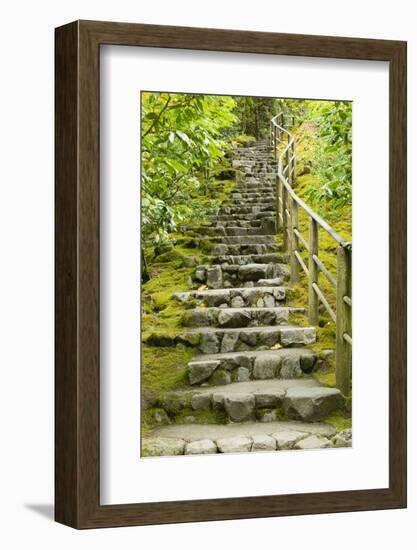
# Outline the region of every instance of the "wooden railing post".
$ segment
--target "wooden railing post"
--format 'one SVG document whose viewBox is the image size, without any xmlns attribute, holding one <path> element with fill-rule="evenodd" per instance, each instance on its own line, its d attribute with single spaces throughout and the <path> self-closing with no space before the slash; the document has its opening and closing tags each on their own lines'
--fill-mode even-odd
<svg viewBox="0 0 417 550">
<path fill-rule="evenodd" d="M 281 185 L 281 195 L 282 203 L 281 201 L 282 209 L 282 220 L 283 242 L 283 250 L 286 251 L 288 250 L 288 233 L 287 235 L 288 221 L 286 212 L 288 205 L 288 194 L 286 189 L 284 185 Z"/>
<path fill-rule="evenodd" d="M 286 179 L 291 187 L 291 163 L 290 158 L 291 160 L 291 154 L 290 147 L 288 147 L 286 151 L 286 156 L 285 154 L 286 160 L 286 166 L 287 170 L 286 175 Z"/>
<path fill-rule="evenodd" d="M 314 260 L 314 255 L 318 255 L 318 223 L 310 216 L 309 223 L 309 257 L 308 268 L 309 272 L 308 285 L 308 313 L 309 323 L 314 326 L 318 326 L 318 310 L 319 302 L 318 297 L 314 289 L 313 284 L 318 284 L 318 277 L 319 273 L 317 264 Z"/>
<path fill-rule="evenodd" d="M 350 387 L 351 371 L 351 363 L 352 353 L 351 344 L 346 341 L 344 335 L 346 334 L 351 337 L 351 309 L 349 305 L 345 303 L 345 296 L 351 298 L 351 251 L 339 245 L 337 252 L 337 268 L 336 311 L 336 385 L 344 395 L 347 395 Z"/>
<path fill-rule="evenodd" d="M 277 233 L 279 230 L 281 225 L 280 218 L 280 195 L 282 187 L 280 179 L 277 175 L 276 177 L 276 225 Z"/>
<path fill-rule="evenodd" d="M 295 140 L 293 140 L 292 145 L 292 154 L 291 173 L 291 178 L 292 186 L 294 186 L 296 182 L 296 164 L 295 145 Z"/>
<path fill-rule="evenodd" d="M 277 130 L 278 130 L 276 126 L 274 124 L 274 138 L 273 142 L 274 156 L 275 162 L 277 159 Z"/>
<path fill-rule="evenodd" d="M 293 229 L 298 229 L 298 205 L 296 201 L 292 198 L 291 205 L 291 225 L 290 229 L 291 249 L 290 263 L 291 275 L 291 281 L 295 283 L 299 281 L 299 274 L 300 264 L 294 252 L 298 252 L 299 245 L 298 238 L 295 233 Z"/>
</svg>

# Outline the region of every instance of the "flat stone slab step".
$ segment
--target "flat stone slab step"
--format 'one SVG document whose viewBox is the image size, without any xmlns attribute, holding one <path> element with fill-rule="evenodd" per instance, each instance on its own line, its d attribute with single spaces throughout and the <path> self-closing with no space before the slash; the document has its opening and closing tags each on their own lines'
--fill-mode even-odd
<svg viewBox="0 0 417 550">
<path fill-rule="evenodd" d="M 283 325 L 278 326 L 249 327 L 241 328 L 216 328 L 212 327 L 196 328 L 190 328 L 186 333 L 182 333 L 176 337 L 177 341 L 186 345 L 198 348 L 201 353 L 208 354 L 218 353 L 222 351 L 247 351 L 253 349 L 269 349 L 278 344 L 283 347 L 304 345 L 304 346 L 313 344 L 316 340 L 316 331 L 315 327 L 302 327 L 289 325 L 283 326 Z"/>
<path fill-rule="evenodd" d="M 229 245 L 241 245 L 243 246 L 257 244 L 276 244 L 276 239 L 274 235 L 267 234 L 265 235 L 258 235 L 250 236 L 252 235 L 238 236 L 229 236 L 225 235 L 219 236 L 207 236 L 207 239 L 214 243 L 219 243 Z"/>
<path fill-rule="evenodd" d="M 239 236 L 274 235 L 276 231 L 275 219 L 273 217 L 269 218 L 264 218 L 258 221 L 253 225 L 244 226 L 234 225 L 234 220 L 229 224 L 226 222 L 220 226 L 218 221 L 216 226 L 201 226 L 197 228 L 189 228 L 186 230 L 191 231 L 195 234 L 209 237 L 218 236 Z"/>
<path fill-rule="evenodd" d="M 219 214 L 236 214 L 240 215 L 253 213 L 268 212 L 269 215 L 274 215 L 276 206 L 275 202 L 270 201 L 260 204 L 245 205 L 235 206 L 223 206 L 219 208 Z"/>
<path fill-rule="evenodd" d="M 267 198 L 270 202 L 276 198 L 276 193 L 272 192 L 273 191 L 268 192 L 264 190 L 260 191 L 245 191 L 240 189 L 240 188 L 231 192 L 230 196 L 235 199 L 239 199 L 241 201 L 245 201 L 252 199 L 259 199 L 263 200 Z"/>
<path fill-rule="evenodd" d="M 185 409 L 190 408 L 195 411 L 222 411 L 231 422 L 244 422 L 256 420 L 265 423 L 283 419 L 298 420 L 306 422 L 314 422 L 322 420 L 331 413 L 344 407 L 345 400 L 339 389 L 334 388 L 322 387 L 313 379 L 309 377 L 297 379 L 254 380 L 245 382 L 232 383 L 226 386 L 215 386 L 206 388 L 198 387 L 188 390 L 168 392 L 159 398 L 158 404 L 171 417 Z"/>
<path fill-rule="evenodd" d="M 223 214 L 219 212 L 215 215 L 209 215 L 208 220 L 212 222 L 235 221 L 245 221 L 243 222 L 249 221 L 260 220 L 266 217 L 268 218 L 275 217 L 275 211 L 268 211 L 262 212 L 263 211 L 259 212 L 239 214 L 232 214 L 234 213 Z"/>
<path fill-rule="evenodd" d="M 256 180 L 254 178 L 250 179 L 246 179 L 242 181 L 234 188 L 233 193 L 272 193 L 275 197 L 276 191 L 276 183 L 272 181 L 268 181 Z"/>
<path fill-rule="evenodd" d="M 286 255 L 273 253 L 268 253 L 264 254 L 236 255 L 233 256 L 229 255 L 207 256 L 207 259 L 213 264 L 240 265 L 244 265 L 256 263 L 256 264 L 263 263 L 286 263 L 288 259 Z"/>
<path fill-rule="evenodd" d="M 227 349 L 222 353 L 195 356 L 188 366 L 189 383 L 193 386 L 202 386 L 223 384 L 224 385 L 236 382 L 244 382 L 250 380 L 269 380 L 277 378 L 293 379 L 300 378 L 314 371 L 317 364 L 317 356 L 313 351 L 307 348 L 282 348 L 273 350 L 234 352 Z"/>
<path fill-rule="evenodd" d="M 252 282 L 257 286 L 282 286 L 284 281 L 289 279 L 290 273 L 286 265 L 278 263 L 253 263 L 242 265 L 230 264 L 201 265 L 197 266 L 193 275 L 193 280 L 202 284 L 206 284 L 209 288 L 240 287 L 243 283 Z M 232 307 L 243 307 L 243 302 L 241 304 Z"/>
<path fill-rule="evenodd" d="M 310 435 L 313 434 L 328 437 L 333 437 L 338 432 L 332 425 L 325 423 L 306 423 L 298 421 L 275 421 L 277 422 L 266 423 L 250 422 L 243 424 L 229 424 L 223 425 L 201 424 L 170 425 L 158 427 L 152 430 L 149 435 L 153 437 L 164 437 L 181 438 L 187 441 L 196 441 L 206 438 L 215 439 L 229 437 L 246 436 L 251 437 L 259 435 L 269 435 L 275 433 L 300 432 Z"/>
<path fill-rule="evenodd" d="M 286 295 L 286 287 L 265 286 L 259 287 L 247 287 L 223 289 L 217 289 L 197 290 L 185 292 L 178 292 L 173 294 L 173 297 L 181 302 L 186 303 L 192 300 L 199 300 L 206 305 L 210 307 L 217 307 L 222 305 L 231 306 L 233 298 L 241 297 L 243 301 L 243 306 L 252 307 L 260 307 L 260 299 L 264 301 L 264 306 L 271 307 L 280 306 L 285 299 Z M 274 301 L 272 304 L 272 297 Z"/>
<path fill-rule="evenodd" d="M 174 425 L 155 428 L 142 442 L 142 456 L 200 455 L 205 454 L 255 452 L 268 452 L 291 450 L 310 450 L 337 447 L 350 447 L 352 443 L 351 429 L 338 433 L 333 426 L 323 423 L 308 424 L 300 422 L 277 421 L 266 424 L 251 422 L 240 424 L 218 425 Z"/>
<path fill-rule="evenodd" d="M 287 324 L 291 315 L 304 312 L 304 308 L 276 307 L 265 307 L 257 308 L 235 307 L 229 308 L 211 307 L 209 308 L 199 308 L 188 310 L 184 313 L 182 324 L 187 327 L 210 327 L 231 328 L 261 326 L 267 326 Z"/>
<path fill-rule="evenodd" d="M 228 203 L 231 207 L 236 206 L 236 207 L 241 206 L 260 206 L 274 204 L 275 200 L 276 200 L 275 196 L 269 195 L 269 196 L 265 195 L 263 196 L 259 196 L 252 198 L 248 198 L 236 197 L 232 196 Z"/>
<path fill-rule="evenodd" d="M 277 243 L 271 242 L 264 244 L 225 244 L 221 243 L 219 244 L 215 244 L 210 252 L 214 256 L 235 255 L 239 256 L 253 254 L 262 254 L 275 253 L 280 251 L 280 247 Z"/>
</svg>

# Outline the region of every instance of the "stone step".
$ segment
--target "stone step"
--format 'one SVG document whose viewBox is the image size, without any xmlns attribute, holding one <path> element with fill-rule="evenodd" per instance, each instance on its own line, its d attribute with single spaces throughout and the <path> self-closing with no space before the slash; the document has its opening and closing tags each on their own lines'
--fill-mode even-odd
<svg viewBox="0 0 417 550">
<path fill-rule="evenodd" d="M 199 308 L 188 310 L 184 313 L 182 324 L 187 327 L 210 327 L 230 328 L 262 326 L 287 325 L 290 315 L 304 312 L 304 308 L 276 307 L 270 307 L 252 308 L 238 307 L 226 308 L 215 307 L 211 308 Z"/>
<path fill-rule="evenodd" d="M 239 208 L 258 207 L 262 209 L 265 205 L 267 209 L 271 207 L 269 206 L 277 204 L 276 203 L 275 199 L 276 198 L 272 197 L 268 199 L 257 198 L 255 199 L 232 199 L 227 201 L 227 207 L 234 208 Z"/>
<path fill-rule="evenodd" d="M 339 389 L 320 386 L 313 378 L 307 376 L 303 378 L 294 379 L 252 380 L 244 382 L 235 382 L 225 386 L 197 387 L 185 390 L 167 392 L 158 399 L 158 404 L 168 415 L 173 416 L 186 408 L 190 408 L 195 411 L 220 411 L 225 413 L 230 422 L 246 422 L 256 420 L 260 422 L 272 422 L 278 420 L 296 420 L 306 422 L 317 422 L 322 420 L 334 411 L 342 409 L 345 405 L 345 399 Z"/>
<path fill-rule="evenodd" d="M 275 201 L 270 203 L 266 203 L 262 205 L 235 206 L 223 206 L 219 208 L 218 214 L 222 215 L 225 214 L 238 214 L 239 216 L 243 214 L 250 214 L 269 213 L 265 215 L 271 216 L 275 215 L 276 207 Z"/>
<path fill-rule="evenodd" d="M 248 236 L 276 235 L 275 217 L 269 217 L 262 220 L 256 220 L 254 223 L 258 224 L 254 226 L 243 227 L 234 225 L 230 225 L 226 222 L 222 225 L 217 221 L 218 225 L 194 227 L 187 228 L 188 231 L 192 231 L 196 235 L 211 237 L 216 236 L 243 236 L 250 235 Z M 233 220 L 231 224 L 235 223 Z"/>
<path fill-rule="evenodd" d="M 247 327 L 241 328 L 219 328 L 215 327 L 189 328 L 187 332 L 182 333 L 176 336 L 176 341 L 190 347 L 196 347 L 201 353 L 206 354 L 218 353 L 226 349 L 230 351 L 246 351 L 258 349 L 267 350 L 272 348 L 278 345 L 284 347 L 307 345 L 315 343 L 316 339 L 316 327 L 303 327 L 288 325 L 280 325 L 278 326 Z"/>
<path fill-rule="evenodd" d="M 290 271 L 286 265 L 278 263 L 254 263 L 252 264 L 241 265 L 231 264 L 201 265 L 197 266 L 193 275 L 193 280 L 199 283 L 205 284 L 210 288 L 218 289 L 223 288 L 241 287 L 243 283 L 251 281 L 257 284 L 253 286 L 282 286 L 284 281 L 290 278 Z"/>
<path fill-rule="evenodd" d="M 245 265 L 253 263 L 276 263 L 287 262 L 288 259 L 286 255 L 273 253 L 265 253 L 267 254 L 237 255 L 231 256 L 229 255 L 207 256 L 207 260 L 213 264 L 241 265 Z"/>
<path fill-rule="evenodd" d="M 162 426 L 153 430 L 144 438 L 142 446 L 142 456 L 164 456 L 248 452 L 316 449 L 347 446 L 351 446 L 351 439 L 347 434 L 348 430 L 339 434 L 333 426 L 323 423 L 307 423 L 295 421 L 277 421 L 268 423 L 253 422 L 239 423 L 232 423 L 225 425 L 195 424 L 181 424 Z M 341 440 L 345 445 L 339 444 Z"/>
<path fill-rule="evenodd" d="M 221 353 L 200 355 L 195 356 L 188 365 L 189 383 L 194 386 L 226 384 L 251 380 L 266 380 L 278 378 L 292 379 L 299 378 L 314 371 L 317 365 L 317 355 L 308 348 L 300 348 L 283 348 L 275 350 L 266 350 L 235 352 L 227 350 Z"/>
<path fill-rule="evenodd" d="M 236 186 L 233 192 L 236 193 L 265 193 L 273 195 L 275 198 L 276 194 L 276 186 L 274 183 L 260 182 L 256 181 L 256 182 L 245 181 Z"/>
<path fill-rule="evenodd" d="M 264 244 L 276 244 L 276 240 L 275 236 L 271 235 L 258 235 L 250 236 L 252 235 L 244 236 L 232 236 L 225 235 L 221 236 L 206 237 L 212 242 L 215 243 L 230 245 L 241 245 Z"/>
<path fill-rule="evenodd" d="M 240 190 L 236 190 L 229 195 L 234 199 L 237 199 L 243 202 L 245 202 L 256 199 L 257 200 L 267 200 L 271 201 L 276 198 L 276 194 L 271 191 L 270 192 L 266 191 L 255 191 L 251 192 Z"/>
<path fill-rule="evenodd" d="M 246 178 L 261 178 L 268 177 L 268 181 L 270 179 L 276 178 L 277 170 L 275 167 L 266 166 L 261 166 L 253 164 L 240 162 L 238 166 L 235 167 L 236 173 L 236 178 L 239 183 Z"/>
<path fill-rule="evenodd" d="M 260 255 L 279 252 L 280 248 L 277 243 L 257 244 L 229 244 L 231 245 L 219 243 L 221 244 L 215 244 L 211 251 L 211 256 L 240 256 L 256 254 L 254 255 Z"/>
<path fill-rule="evenodd" d="M 208 221 L 212 223 L 217 222 L 232 222 L 236 223 L 241 222 L 259 222 L 265 218 L 275 218 L 275 212 L 270 211 L 249 213 L 239 214 L 231 213 L 223 214 L 219 212 L 217 214 L 208 216 Z"/>
<path fill-rule="evenodd" d="M 195 290 L 184 292 L 178 292 L 173 294 L 174 298 L 183 303 L 201 303 L 209 307 L 227 306 L 232 307 L 232 300 L 238 297 L 242 299 L 244 307 L 260 307 L 260 299 L 270 307 L 281 306 L 286 296 L 286 287 L 280 287 L 264 286 L 262 287 L 247 287 L 223 289 L 213 289 Z M 274 303 L 271 302 L 274 298 Z"/>
</svg>

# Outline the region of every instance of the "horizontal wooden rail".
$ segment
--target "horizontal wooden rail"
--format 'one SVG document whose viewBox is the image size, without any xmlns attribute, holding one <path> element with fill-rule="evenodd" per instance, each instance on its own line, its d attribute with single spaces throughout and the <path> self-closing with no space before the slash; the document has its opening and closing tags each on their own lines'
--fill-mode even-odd
<svg viewBox="0 0 417 550">
<path fill-rule="evenodd" d="M 343 393 L 348 394 L 350 384 L 352 335 L 351 322 L 352 313 L 351 286 L 351 257 L 352 245 L 338 233 L 316 212 L 298 196 L 293 187 L 296 182 L 296 168 L 297 162 L 294 137 L 286 127 L 288 117 L 281 112 L 270 120 L 270 143 L 274 157 L 278 161 L 276 179 L 277 186 L 276 195 L 276 209 L 277 229 L 282 231 L 284 251 L 288 251 L 292 282 L 299 282 L 300 266 L 307 277 L 309 302 L 308 312 L 309 322 L 313 325 L 319 325 L 319 304 L 322 304 L 336 326 L 336 383 Z M 336 279 L 320 259 L 319 248 L 319 228 L 327 232 L 337 245 L 337 276 Z M 321 273 L 336 291 L 336 312 L 332 307 L 320 287 L 319 279 Z M 298 223 L 299 207 L 307 214 L 309 222 L 308 243 L 299 230 Z M 300 244 L 308 254 L 308 266 L 299 251 Z M 290 118 L 294 127 L 294 117 Z"/>
<path fill-rule="evenodd" d="M 296 235 L 299 241 L 308 252 L 309 248 L 308 250 L 308 245 L 307 243 L 301 234 L 298 230 L 299 229 L 294 228 L 294 232 Z"/>
<path fill-rule="evenodd" d="M 343 336 L 344 340 L 349 344 L 350 344 L 351 347 L 352 345 L 352 338 L 346 333 L 344 333 Z"/>
<path fill-rule="evenodd" d="M 320 260 L 317 255 L 313 255 L 313 258 L 319 269 L 331 284 L 335 287 L 336 287 L 336 281 L 324 265 Z"/>
<path fill-rule="evenodd" d="M 343 299 L 346 304 L 351 307 L 352 307 L 352 301 L 350 297 L 346 296 L 344 296 Z"/>
<path fill-rule="evenodd" d="M 302 258 L 299 252 L 295 250 L 294 254 L 303 270 L 308 278 L 309 277 L 309 273 L 308 268 Z"/>
<path fill-rule="evenodd" d="M 336 322 L 336 314 L 333 310 L 316 283 L 313 283 L 313 288 L 322 304 L 323 304 L 325 308 L 334 322 Z"/>
</svg>

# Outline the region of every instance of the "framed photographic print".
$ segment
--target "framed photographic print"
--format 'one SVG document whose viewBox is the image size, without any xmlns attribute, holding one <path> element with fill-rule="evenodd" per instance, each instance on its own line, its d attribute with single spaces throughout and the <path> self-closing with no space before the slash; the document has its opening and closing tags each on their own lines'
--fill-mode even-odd
<svg viewBox="0 0 417 550">
<path fill-rule="evenodd" d="M 392 41 L 84 21 L 78 21 L 56 29 L 56 520 L 75 528 L 90 528 L 397 508 L 406 507 L 406 43 Z"/>
</svg>

